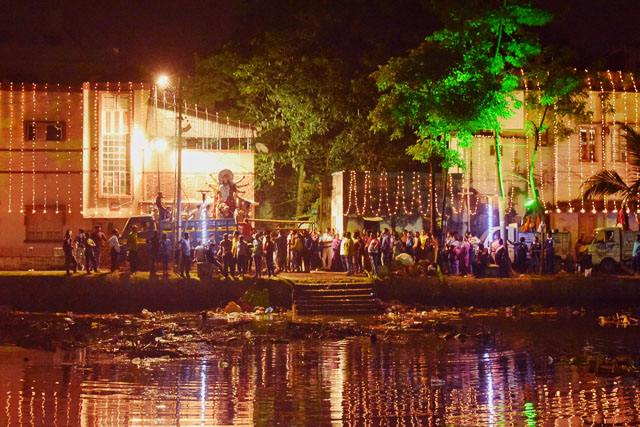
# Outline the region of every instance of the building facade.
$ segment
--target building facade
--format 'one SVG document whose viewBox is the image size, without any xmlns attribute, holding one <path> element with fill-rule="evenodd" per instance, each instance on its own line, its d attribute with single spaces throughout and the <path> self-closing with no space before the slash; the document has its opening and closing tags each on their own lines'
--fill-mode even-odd
<svg viewBox="0 0 640 427">
<path fill-rule="evenodd" d="M 177 107 L 173 93 L 143 83 L 121 82 L 85 83 L 80 87 L 7 83 L 0 84 L 0 188 L 5 196 L 0 199 L 0 268 L 45 268 L 59 264 L 61 240 L 65 230 L 92 229 L 99 224 L 106 233 L 123 226 L 129 216 L 152 213 L 159 190 L 165 195 L 164 203 L 170 206 L 175 204 L 177 163 Z M 220 118 L 198 107 L 182 104 L 182 201 L 186 210 L 202 202 L 203 191 L 211 197 L 218 173 L 224 169 L 232 170 L 235 180 L 243 179 L 242 198 L 253 200 L 254 167 L 252 141 L 256 129 L 246 125 Z"/>
<path fill-rule="evenodd" d="M 631 166 L 622 124 L 638 130 L 640 122 L 640 96 L 637 89 L 639 84 L 632 75 L 608 72 L 588 79 L 585 83 L 589 90 L 585 106 L 592 114 L 590 123 L 573 123 L 556 115 L 552 105 L 549 111 L 548 130 L 539 135 L 539 148 L 534 160 L 533 179 L 546 211 L 546 221 L 551 228 L 570 232 L 574 241 L 581 232 L 591 236 L 595 227 L 614 225 L 621 205 L 618 199 L 585 200 L 583 182 L 601 170 L 615 170 L 627 183 L 637 179 L 637 173 Z M 367 218 L 372 217 L 384 227 L 391 226 L 413 230 L 427 228 L 430 180 L 427 174 L 409 171 L 384 173 L 347 171 L 335 173 L 331 180 L 331 204 L 324 209 L 331 212 L 331 226 L 339 231 L 368 228 Z M 462 147 L 454 137 L 451 146 L 461 152 L 466 168 L 450 168 L 445 194 L 447 206 L 442 205 L 443 183 L 438 175 L 436 189 L 436 216 L 441 217 L 443 211 L 451 230 L 465 231 L 469 229 L 477 236 L 498 222 L 499 194 L 494 137 L 489 132 L 475 136 L 469 145 Z M 526 100 L 531 98 L 530 88 L 538 87 L 535 82 L 525 82 L 524 87 L 513 96 L 522 102 L 511 118 L 502 122 L 501 142 L 502 170 L 508 222 L 521 222 L 526 212 L 525 203 L 533 197 L 528 181 L 535 146 L 534 135 L 527 131 L 528 124 L 540 121 L 539 111 L 527 107 Z M 572 132 L 562 137 L 556 125 L 561 119 Z M 629 212 L 631 229 L 638 229 L 637 212 Z"/>
</svg>

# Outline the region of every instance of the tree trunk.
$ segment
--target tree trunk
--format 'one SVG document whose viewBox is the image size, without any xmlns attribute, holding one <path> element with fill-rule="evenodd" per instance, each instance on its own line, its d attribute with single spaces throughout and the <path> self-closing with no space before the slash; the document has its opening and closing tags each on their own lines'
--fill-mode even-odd
<svg viewBox="0 0 640 427">
<path fill-rule="evenodd" d="M 304 191 L 305 173 L 304 164 L 302 163 L 298 165 L 298 184 L 297 188 L 296 209 L 296 216 L 299 217 L 303 215 L 304 211 L 303 201 Z"/>
<path fill-rule="evenodd" d="M 499 185 L 500 194 L 499 205 L 499 221 L 501 238 L 506 242 L 506 235 L 505 212 L 505 196 L 503 180 L 502 169 L 500 137 L 498 132 L 494 130 L 494 137 L 496 160 L 497 177 Z"/>
<path fill-rule="evenodd" d="M 442 200 L 441 227 L 440 233 L 441 247 L 444 247 L 444 241 L 446 234 L 446 228 L 447 224 L 446 217 L 447 219 L 446 212 L 446 201 L 447 197 L 446 197 L 448 178 L 448 168 L 442 168 L 443 191 Z"/>
</svg>

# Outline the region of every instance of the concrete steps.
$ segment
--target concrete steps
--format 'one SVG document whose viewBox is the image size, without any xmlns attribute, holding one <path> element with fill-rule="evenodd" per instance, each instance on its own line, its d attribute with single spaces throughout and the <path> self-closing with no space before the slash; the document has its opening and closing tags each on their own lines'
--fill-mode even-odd
<svg viewBox="0 0 640 427">
<path fill-rule="evenodd" d="M 338 315 L 376 314 L 381 312 L 381 308 L 377 303 L 372 285 L 367 283 L 311 283 L 309 284 L 295 284 L 293 290 L 293 305 L 294 313 L 300 315 L 315 315 L 319 314 Z"/>
</svg>

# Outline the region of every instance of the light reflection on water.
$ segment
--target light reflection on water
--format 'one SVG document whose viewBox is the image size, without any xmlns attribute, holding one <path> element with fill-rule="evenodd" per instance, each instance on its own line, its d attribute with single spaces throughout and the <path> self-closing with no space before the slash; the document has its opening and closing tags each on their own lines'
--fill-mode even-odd
<svg viewBox="0 0 640 427">
<path fill-rule="evenodd" d="M 337 341 L 294 341 L 290 343 L 268 343 L 216 349 L 210 357 L 197 360 L 158 361 L 141 365 L 90 355 L 83 351 L 50 353 L 6 347 L 0 349 L 0 425 L 211 425 L 215 424 L 350 425 L 528 425 L 558 423 L 569 425 L 640 422 L 640 396 L 638 379 L 629 378 L 602 378 L 588 372 L 588 368 L 547 363 L 547 353 L 538 355 L 520 347 L 492 348 L 413 336 L 407 343 L 391 343 L 360 338 Z"/>
</svg>

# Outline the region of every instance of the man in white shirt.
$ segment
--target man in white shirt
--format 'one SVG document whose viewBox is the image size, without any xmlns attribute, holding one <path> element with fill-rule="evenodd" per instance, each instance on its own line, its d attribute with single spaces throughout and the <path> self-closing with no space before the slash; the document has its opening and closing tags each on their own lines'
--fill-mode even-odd
<svg viewBox="0 0 640 427">
<path fill-rule="evenodd" d="M 321 250 L 322 268 L 326 270 L 330 270 L 332 255 L 332 250 L 333 234 L 332 236 L 331 231 L 328 227 L 322 237 L 321 235 L 319 241 L 321 246 Z"/>
</svg>

